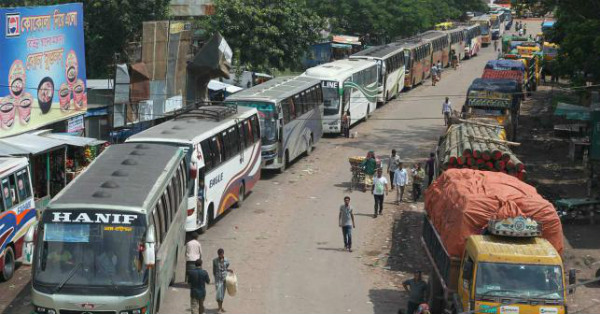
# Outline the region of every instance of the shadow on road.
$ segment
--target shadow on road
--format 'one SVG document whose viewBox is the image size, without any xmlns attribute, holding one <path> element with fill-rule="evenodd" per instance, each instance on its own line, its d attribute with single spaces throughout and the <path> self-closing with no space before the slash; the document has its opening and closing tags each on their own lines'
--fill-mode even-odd
<svg viewBox="0 0 600 314">
<path fill-rule="evenodd" d="M 33 309 L 31 299 L 30 282 L 29 282 L 23 286 L 21 290 L 12 300 L 6 307 L 2 313 L 3 314 L 20 314 L 31 313 Z M 5 291 L 0 292 L 5 294 Z"/>
<path fill-rule="evenodd" d="M 398 313 L 398 309 L 404 309 L 406 303 L 404 293 L 398 290 L 386 289 L 371 289 L 369 292 L 369 298 L 373 305 L 373 314 L 393 314 Z"/>
<path fill-rule="evenodd" d="M 420 238 L 422 229 L 423 215 L 425 213 L 405 210 L 400 214 L 400 218 L 396 218 L 394 222 L 392 234 L 392 245 L 387 263 L 391 270 L 412 273 L 417 270 L 421 270 L 425 273 L 429 273 L 430 264 L 421 245 Z"/>
</svg>

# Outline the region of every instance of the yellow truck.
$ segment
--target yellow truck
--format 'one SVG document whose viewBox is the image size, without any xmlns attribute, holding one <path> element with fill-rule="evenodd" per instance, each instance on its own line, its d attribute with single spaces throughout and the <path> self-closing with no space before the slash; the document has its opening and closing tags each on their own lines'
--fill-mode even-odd
<svg viewBox="0 0 600 314">
<path fill-rule="evenodd" d="M 504 174 L 463 169 L 449 169 L 437 178 L 429 189 L 425 199 L 426 215 L 423 226 L 421 241 L 433 269 L 429 277 L 429 305 L 433 314 L 463 314 L 567 314 L 565 277 L 569 277 L 569 283 L 575 282 L 574 271 L 569 271 L 569 276 L 565 276 L 565 271 L 560 253 L 562 249 L 562 228 L 555 209 L 537 193 L 535 189 Z M 514 195 L 515 191 L 530 191 L 517 200 L 511 199 L 512 212 L 520 212 L 520 215 L 506 217 L 506 208 L 501 205 L 505 199 L 501 190 L 507 190 Z M 492 196 L 481 190 L 484 186 L 494 191 Z M 453 177 L 461 182 L 454 184 L 448 177 Z M 468 185 L 468 190 L 477 190 L 476 194 L 465 190 Z M 539 203 L 545 209 L 541 214 Z M 494 204 L 500 204 L 497 211 Z M 437 205 L 437 210 L 430 208 Z M 542 201 L 531 201 L 536 198 Z M 520 205 L 514 205 L 521 200 Z"/>
</svg>

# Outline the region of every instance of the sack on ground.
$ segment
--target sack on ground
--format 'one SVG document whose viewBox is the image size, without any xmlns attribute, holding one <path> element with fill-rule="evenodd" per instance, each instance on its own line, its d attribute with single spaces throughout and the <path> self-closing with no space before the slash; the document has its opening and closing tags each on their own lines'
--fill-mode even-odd
<svg viewBox="0 0 600 314">
<path fill-rule="evenodd" d="M 225 279 L 226 289 L 229 296 L 235 296 L 237 292 L 237 276 L 233 273 L 228 273 Z"/>
</svg>

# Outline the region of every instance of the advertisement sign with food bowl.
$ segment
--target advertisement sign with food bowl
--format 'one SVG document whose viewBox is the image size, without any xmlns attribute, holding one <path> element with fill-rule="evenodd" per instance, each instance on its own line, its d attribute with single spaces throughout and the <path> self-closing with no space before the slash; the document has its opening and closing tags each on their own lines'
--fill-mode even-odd
<svg viewBox="0 0 600 314">
<path fill-rule="evenodd" d="M 0 61 L 0 138 L 21 133 L 84 114 L 87 109 L 86 76 L 83 26 L 83 11 L 81 2 L 61 5 L 32 7 L 0 8 L 0 30 L 5 31 L 0 37 L 0 47 L 2 47 L 2 57 Z"/>
</svg>

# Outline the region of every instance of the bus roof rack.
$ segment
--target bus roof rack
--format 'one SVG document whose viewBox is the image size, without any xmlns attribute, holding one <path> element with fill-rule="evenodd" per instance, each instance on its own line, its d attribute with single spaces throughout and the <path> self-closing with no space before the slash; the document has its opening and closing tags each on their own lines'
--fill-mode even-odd
<svg viewBox="0 0 600 314">
<path fill-rule="evenodd" d="M 187 110 L 175 116 L 175 119 L 195 117 L 196 118 L 206 118 L 215 120 L 220 121 L 227 117 L 237 113 L 237 106 L 234 106 L 221 104 L 219 105 L 211 105 L 199 106 L 196 108 Z"/>
</svg>

